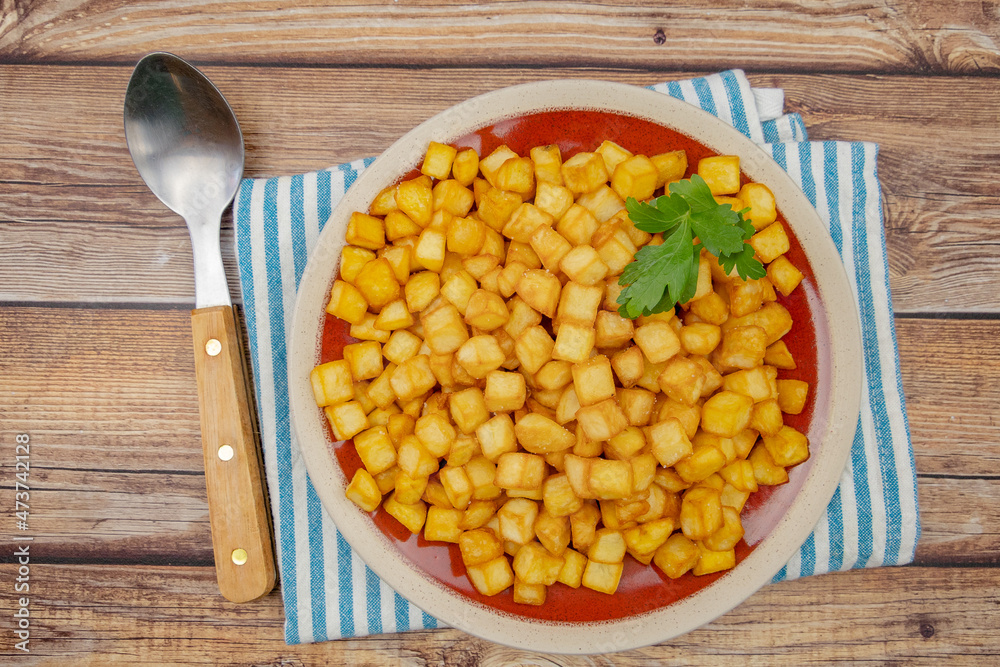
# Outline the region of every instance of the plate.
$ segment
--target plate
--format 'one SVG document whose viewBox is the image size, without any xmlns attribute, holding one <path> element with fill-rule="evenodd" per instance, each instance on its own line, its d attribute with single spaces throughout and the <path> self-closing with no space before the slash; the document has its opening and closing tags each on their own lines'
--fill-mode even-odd
<svg viewBox="0 0 1000 667">
<path fill-rule="evenodd" d="M 842 264 L 828 232 L 802 191 L 760 147 L 714 116 L 660 93 L 622 84 L 582 80 L 555 80 L 515 86 L 473 98 L 434 116 L 399 139 L 362 174 L 333 211 L 308 262 L 297 294 L 289 353 L 289 386 L 292 422 L 311 479 L 323 505 L 354 550 L 376 574 L 407 599 L 442 622 L 488 640 L 528 650 L 563 653 L 606 653 L 659 643 L 699 627 L 738 605 L 772 579 L 808 536 L 833 495 L 851 447 L 858 416 L 862 378 L 860 332 L 854 299 Z M 564 153 L 595 148 L 611 132 L 632 132 L 634 142 L 651 141 L 658 131 L 683 135 L 691 150 L 740 155 L 742 172 L 750 180 L 766 183 L 774 193 L 778 208 L 797 241 L 792 250 L 808 263 L 795 322 L 806 321 L 815 335 L 799 344 L 814 363 L 806 364 L 812 387 L 809 413 L 804 416 L 811 446 L 810 460 L 790 471 L 790 483 L 754 496 L 744 516 L 747 532 L 735 569 L 700 579 L 689 574 L 674 583 L 651 568 L 627 568 L 619 594 L 608 596 L 583 589 L 566 591 L 552 604 L 535 607 L 513 604 L 508 593 L 490 599 L 479 596 L 466 585 L 446 547 L 428 547 L 417 537 L 407 540 L 345 498 L 344 490 L 349 480 L 320 408 L 315 405 L 308 377 L 323 351 L 326 300 L 336 273 L 348 219 L 354 210 L 365 211 L 378 192 L 408 175 L 420 164 L 429 141 L 475 145 L 487 152 L 500 142 L 561 143 Z M 548 117 L 548 123 L 527 122 Z"/>
</svg>

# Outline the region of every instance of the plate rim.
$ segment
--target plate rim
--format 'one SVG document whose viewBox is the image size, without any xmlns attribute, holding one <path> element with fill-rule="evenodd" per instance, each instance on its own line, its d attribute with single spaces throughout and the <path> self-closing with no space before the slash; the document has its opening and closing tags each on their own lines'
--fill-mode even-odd
<svg viewBox="0 0 1000 667">
<path fill-rule="evenodd" d="M 516 85 L 484 93 L 447 108 L 407 132 L 374 160 L 334 207 L 302 274 L 295 302 L 287 363 L 291 423 L 310 478 L 326 512 L 363 562 L 408 601 L 450 626 L 488 640 L 516 648 L 553 653 L 586 654 L 622 651 L 666 641 L 702 626 L 740 604 L 773 578 L 809 535 L 832 498 L 849 455 L 860 408 L 862 373 L 860 323 L 847 273 L 832 240 L 815 209 L 789 175 L 758 145 L 718 117 L 663 93 L 631 85 L 591 79 L 554 79 Z M 307 374 L 318 361 L 326 293 L 338 262 L 347 220 L 352 210 L 365 210 L 383 183 L 396 180 L 419 164 L 430 140 L 448 143 L 479 128 L 528 113 L 559 109 L 593 109 L 639 117 L 681 132 L 719 153 L 740 155 L 742 172 L 768 184 L 812 267 L 828 327 L 837 322 L 837 337 L 830 336 L 830 398 L 823 444 L 795 499 L 774 528 L 736 568 L 695 593 L 659 609 L 618 619 L 594 622 L 557 622 L 517 616 L 479 604 L 430 577 L 395 548 L 385 549 L 389 539 L 342 492 L 348 481 L 329 449 L 321 412 L 313 398 Z M 821 474 L 834 467 L 838 474 Z"/>
</svg>

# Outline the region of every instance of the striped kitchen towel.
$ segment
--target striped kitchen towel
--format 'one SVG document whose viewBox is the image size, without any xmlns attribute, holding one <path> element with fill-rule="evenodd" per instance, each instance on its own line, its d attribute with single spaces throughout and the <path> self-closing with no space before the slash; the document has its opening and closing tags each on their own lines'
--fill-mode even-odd
<svg viewBox="0 0 1000 667">
<path fill-rule="evenodd" d="M 741 71 L 729 71 L 702 78 L 655 85 L 652 89 L 686 101 L 721 118 L 764 147 L 801 186 L 826 223 L 845 264 L 859 307 L 867 379 L 851 456 L 835 496 L 815 530 L 774 581 L 839 570 L 911 562 L 919 532 L 914 464 L 901 385 L 890 297 L 880 191 L 876 167 L 877 145 L 861 142 L 809 142 L 800 116 L 782 115 L 783 93 L 777 89 L 753 89 Z M 365 159 L 310 174 L 244 181 L 234 203 L 238 262 L 249 339 L 286 618 L 286 640 L 289 644 L 434 627 L 442 625 L 388 587 L 356 556 L 323 509 L 311 485 L 290 425 L 285 335 L 290 324 L 297 285 L 309 253 L 333 207 L 371 160 Z"/>
</svg>

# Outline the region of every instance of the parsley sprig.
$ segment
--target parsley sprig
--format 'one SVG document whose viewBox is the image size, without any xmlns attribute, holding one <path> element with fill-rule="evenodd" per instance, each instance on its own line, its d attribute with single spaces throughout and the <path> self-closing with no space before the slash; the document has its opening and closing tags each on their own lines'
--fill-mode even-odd
<svg viewBox="0 0 1000 667">
<path fill-rule="evenodd" d="M 617 299 L 621 316 L 633 319 L 637 317 L 665 311 L 692 298 L 697 288 L 699 255 L 702 247 L 719 259 L 721 266 L 728 272 L 735 268 L 742 279 L 759 279 L 766 274 L 764 267 L 754 256 L 754 249 L 746 242 L 755 231 L 753 225 L 743 217 L 744 211 L 734 211 L 730 205 L 717 203 L 704 179 L 696 174 L 689 179 L 669 184 L 669 193 L 647 202 L 639 202 L 630 196 L 625 204 L 633 224 L 642 231 L 664 234 L 662 245 L 645 245 L 637 251 L 633 262 L 626 266 L 618 281 L 624 287 Z"/>
</svg>

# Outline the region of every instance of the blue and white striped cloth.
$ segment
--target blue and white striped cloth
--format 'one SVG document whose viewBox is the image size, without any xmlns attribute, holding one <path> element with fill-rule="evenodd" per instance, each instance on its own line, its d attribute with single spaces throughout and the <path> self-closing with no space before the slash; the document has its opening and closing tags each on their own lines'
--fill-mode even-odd
<svg viewBox="0 0 1000 667">
<path fill-rule="evenodd" d="M 696 79 L 657 85 L 652 89 L 692 103 L 721 118 L 764 147 L 800 185 L 827 225 L 845 264 L 859 307 L 867 377 L 852 453 L 833 500 L 809 539 L 773 580 L 779 581 L 832 571 L 910 563 L 919 534 L 915 473 L 901 383 L 889 287 L 880 190 L 876 169 L 877 145 L 861 142 L 809 142 L 800 116 L 782 115 L 783 93 L 777 89 L 752 89 L 743 72 L 736 70 Z M 309 479 L 290 425 L 285 334 L 290 324 L 297 283 L 321 229 L 339 199 L 371 160 L 367 159 L 304 175 L 244 181 L 234 203 L 238 261 L 249 337 L 286 618 L 286 641 L 290 644 L 442 626 L 388 587 L 354 554 L 323 509 Z"/>
</svg>

